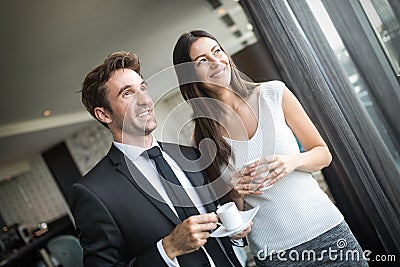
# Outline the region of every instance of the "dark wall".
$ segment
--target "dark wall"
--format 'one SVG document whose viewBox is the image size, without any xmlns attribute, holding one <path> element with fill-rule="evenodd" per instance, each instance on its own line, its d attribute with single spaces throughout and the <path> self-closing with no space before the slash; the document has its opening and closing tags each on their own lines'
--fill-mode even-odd
<svg viewBox="0 0 400 267">
<path fill-rule="evenodd" d="M 0 227 L 6 226 L 5 222 L 1 214 L 0 215 Z"/>
<path fill-rule="evenodd" d="M 245 74 L 255 82 L 259 82 L 273 80 L 281 80 L 281 77 L 275 64 L 268 50 L 257 42 L 251 45 L 236 53 L 231 57 L 241 72 Z"/>
<path fill-rule="evenodd" d="M 43 153 L 42 152 L 42 156 L 49 168 L 64 196 L 68 201 L 71 186 L 82 177 L 75 163 L 70 154 L 70 153 L 64 141 Z"/>
</svg>

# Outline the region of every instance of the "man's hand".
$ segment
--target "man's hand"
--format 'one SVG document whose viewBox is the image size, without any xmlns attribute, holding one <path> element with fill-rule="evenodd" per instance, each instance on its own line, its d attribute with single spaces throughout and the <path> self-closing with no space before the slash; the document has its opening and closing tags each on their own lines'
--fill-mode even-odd
<svg viewBox="0 0 400 267">
<path fill-rule="evenodd" d="M 189 217 L 180 224 L 176 226 L 172 232 L 162 240 L 162 243 L 164 250 L 170 259 L 172 259 L 178 256 L 190 253 L 197 250 L 202 246 L 205 245 L 210 234 L 209 231 L 217 228 L 218 219 L 216 213 L 208 213 Z"/>
</svg>

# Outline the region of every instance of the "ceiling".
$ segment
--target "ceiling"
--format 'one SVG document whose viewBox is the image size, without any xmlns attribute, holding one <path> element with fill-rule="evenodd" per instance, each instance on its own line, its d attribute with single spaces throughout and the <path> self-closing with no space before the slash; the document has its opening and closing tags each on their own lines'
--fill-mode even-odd
<svg viewBox="0 0 400 267">
<path fill-rule="evenodd" d="M 118 50 L 132 51 L 138 54 L 142 62 L 142 74 L 147 78 L 172 65 L 172 49 L 180 33 L 194 29 L 204 29 L 214 34 L 231 54 L 235 53 L 245 46 L 241 43 L 246 40 L 250 43 L 255 40 L 253 32 L 248 29 L 248 21 L 236 0 L 219 0 L 224 11 L 221 15 L 207 0 L 84 0 L 57 1 L 51 0 L 41 0 L 31 1 L 15 0 L 0 2 L 1 52 L 0 145 L 0 168 L 42 152 L 88 124 L 95 123 L 81 104 L 79 90 L 82 81 L 87 72 L 102 62 L 107 55 Z M 164 91 L 159 85 L 157 88 L 149 88 L 151 95 L 157 99 Z M 229 13 L 234 22 L 234 26 L 229 27 L 221 17 Z M 51 110 L 51 116 L 43 117 L 44 110 Z M 243 35 L 239 38 L 233 33 L 239 29 Z"/>
</svg>

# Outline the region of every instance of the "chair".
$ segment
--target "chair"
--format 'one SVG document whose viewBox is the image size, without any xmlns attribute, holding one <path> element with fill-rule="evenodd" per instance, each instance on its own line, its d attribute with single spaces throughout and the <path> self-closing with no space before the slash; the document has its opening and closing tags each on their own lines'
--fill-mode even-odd
<svg viewBox="0 0 400 267">
<path fill-rule="evenodd" d="M 61 235 L 53 238 L 48 241 L 47 245 L 47 249 L 52 257 L 54 257 L 59 264 L 64 267 L 83 267 L 83 250 L 79 242 L 78 238 L 72 235 Z"/>
</svg>

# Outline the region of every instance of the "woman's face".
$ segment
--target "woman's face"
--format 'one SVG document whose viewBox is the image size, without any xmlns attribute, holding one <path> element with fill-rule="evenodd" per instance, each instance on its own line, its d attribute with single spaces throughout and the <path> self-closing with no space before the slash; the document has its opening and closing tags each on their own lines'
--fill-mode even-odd
<svg viewBox="0 0 400 267">
<path fill-rule="evenodd" d="M 230 65 L 227 54 L 224 52 L 216 41 L 207 37 L 201 37 L 193 43 L 190 50 L 190 58 L 194 63 L 194 67 L 196 71 L 197 75 L 199 79 L 207 89 L 214 89 L 218 87 L 229 87 L 231 79 L 231 70 Z"/>
</svg>

